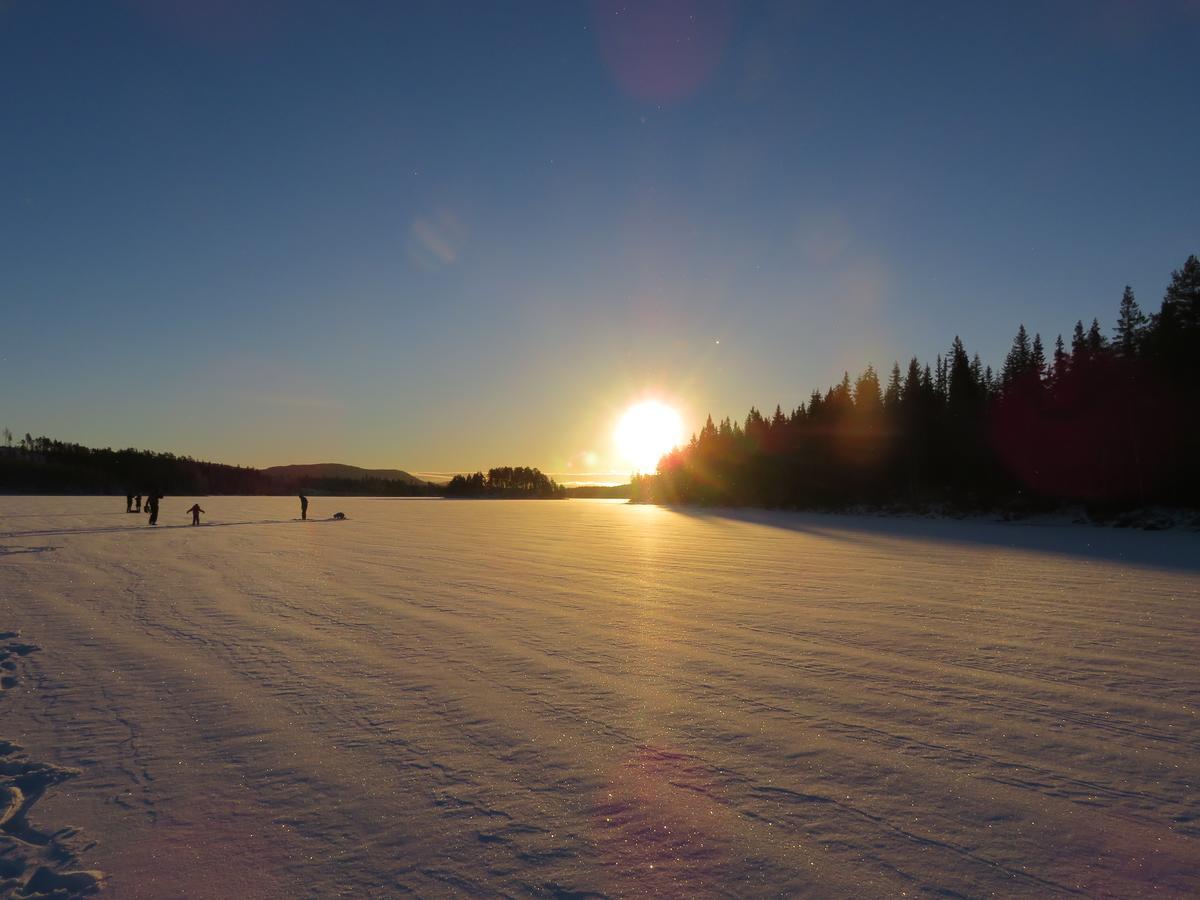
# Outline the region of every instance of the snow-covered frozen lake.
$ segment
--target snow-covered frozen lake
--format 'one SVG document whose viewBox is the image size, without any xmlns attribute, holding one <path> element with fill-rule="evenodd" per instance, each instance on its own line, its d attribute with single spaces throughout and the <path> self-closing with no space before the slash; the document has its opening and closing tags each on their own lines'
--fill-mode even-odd
<svg viewBox="0 0 1200 900">
<path fill-rule="evenodd" d="M 754 513 L 691 513 L 601 501 L 527 502 L 315 498 L 304 523 L 295 498 L 201 498 L 206 526 L 186 527 L 189 498 L 166 498 L 157 530 L 123 511 L 124 498 L 0 497 L 0 632 L 14 631 L 0 712 L 0 752 L 78 770 L 0 832 L 0 861 L 42 858 L 18 841 L 76 825 L 81 831 L 56 836 L 119 897 L 251 897 L 435 895 L 894 897 L 937 892 L 948 896 L 1182 896 L 1200 891 L 1200 535 L 1057 526 Z"/>
</svg>

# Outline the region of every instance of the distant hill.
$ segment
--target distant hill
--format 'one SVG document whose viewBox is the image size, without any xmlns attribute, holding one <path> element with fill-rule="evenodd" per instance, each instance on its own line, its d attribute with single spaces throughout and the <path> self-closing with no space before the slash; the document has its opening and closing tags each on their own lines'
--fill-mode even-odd
<svg viewBox="0 0 1200 900">
<path fill-rule="evenodd" d="M 333 463 L 275 466 L 261 470 L 271 479 L 284 481 L 330 479 L 357 481 L 369 480 L 400 481 L 415 485 L 426 485 L 428 482 L 402 470 L 394 469 L 366 469 L 349 465 Z"/>
<path fill-rule="evenodd" d="M 202 495 L 281 495 L 301 492 L 332 496 L 434 496 L 439 488 L 400 470 L 370 470 L 338 464 L 282 466 L 264 470 L 207 462 L 173 454 L 127 449 L 96 448 L 26 434 L 16 446 L 0 446 L 0 492 L 137 494 L 156 491 L 167 496 Z"/>
</svg>

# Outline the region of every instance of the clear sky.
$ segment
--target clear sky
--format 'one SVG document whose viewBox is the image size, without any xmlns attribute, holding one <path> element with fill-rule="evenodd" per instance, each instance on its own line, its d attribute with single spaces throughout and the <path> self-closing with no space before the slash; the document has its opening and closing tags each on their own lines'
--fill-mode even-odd
<svg viewBox="0 0 1200 900">
<path fill-rule="evenodd" d="M 1196 0 L 1038 0 L 1034 2 L 532 3 L 251 2 L 247 0 L 0 0 L 0 426 L 101 446 L 137 446 L 250 465 L 329 461 L 439 473 L 517 463 L 559 474 L 622 469 L 611 442 L 615 418 L 632 399 L 652 393 L 680 407 L 690 430 L 714 417 L 794 405 L 850 370 L 944 351 L 956 334 L 996 366 L 1020 321 L 1048 339 L 1095 315 L 1109 328 L 1126 282 L 1155 310 L 1171 271 L 1200 249 L 1200 7 Z"/>
</svg>

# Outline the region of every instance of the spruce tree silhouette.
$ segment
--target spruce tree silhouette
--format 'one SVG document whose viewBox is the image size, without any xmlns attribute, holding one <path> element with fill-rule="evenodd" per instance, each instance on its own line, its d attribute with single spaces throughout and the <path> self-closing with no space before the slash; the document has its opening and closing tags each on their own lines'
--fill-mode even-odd
<svg viewBox="0 0 1200 900">
<path fill-rule="evenodd" d="M 1133 358 L 1138 355 L 1144 340 L 1148 320 L 1136 301 L 1132 287 L 1126 284 L 1120 303 L 1117 324 L 1114 330 L 1114 342 L 1116 350 L 1125 358 Z"/>
</svg>

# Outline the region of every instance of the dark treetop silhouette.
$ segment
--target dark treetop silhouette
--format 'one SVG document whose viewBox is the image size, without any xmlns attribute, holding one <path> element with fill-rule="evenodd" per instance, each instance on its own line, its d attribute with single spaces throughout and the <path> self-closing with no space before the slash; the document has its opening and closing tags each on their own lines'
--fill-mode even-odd
<svg viewBox="0 0 1200 900">
<path fill-rule="evenodd" d="M 199 461 L 186 456 L 129 449 L 98 449 L 27 434 L 15 447 L 0 447 L 0 491 L 32 493 L 85 493 L 128 494 L 130 486 L 159 485 L 173 496 L 217 494 L 259 495 L 295 495 L 302 491 L 311 493 L 374 496 L 434 496 L 441 490 L 435 485 L 411 479 L 328 477 L 312 472 L 275 474 L 252 468 Z"/>
<path fill-rule="evenodd" d="M 1200 506 L 1200 419 L 1196 395 L 1200 387 L 1200 262 L 1193 254 L 1173 276 L 1158 313 L 1143 315 L 1129 286 L 1125 288 L 1111 341 L 1097 322 L 1076 322 L 1069 352 L 1060 335 L 1049 360 L 1039 334 L 1031 338 L 1021 325 L 999 375 L 968 354 L 958 337 L 932 368 L 912 358 L 904 370 L 895 363 L 884 385 L 871 365 L 853 382 L 847 372 L 840 383 L 786 413 L 779 407 L 768 417 L 752 407 L 743 425 L 725 419 L 717 426 L 710 417 L 699 434 L 661 460 L 656 474 L 634 479 L 632 494 L 637 501 L 789 507 L 945 503 L 965 508 L 1004 507 L 1045 508 L 1061 502 L 1085 502 L 1100 511 L 1153 503 Z"/>
<path fill-rule="evenodd" d="M 566 489 L 536 468 L 504 466 L 490 469 L 486 476 L 480 471 L 468 476 L 455 475 L 446 487 L 445 495 L 449 497 L 476 497 L 560 499 L 566 497 Z"/>
<path fill-rule="evenodd" d="M 557 499 L 564 496 L 564 489 L 536 468 L 507 466 L 490 469 L 487 475 L 456 476 L 447 486 L 420 481 L 402 472 L 404 478 L 321 476 L 320 471 L 328 468 L 342 473 L 354 467 L 338 466 L 287 467 L 280 473 L 200 461 L 172 454 L 133 450 L 98 449 L 26 434 L 16 447 L 0 447 L 0 491 L 31 493 L 101 493 L 129 495 L 127 484 L 160 485 L 174 496 L 218 494 L 300 496 L 302 518 L 306 517 L 308 494 L 355 496 L 478 496 L 529 499 Z"/>
</svg>

